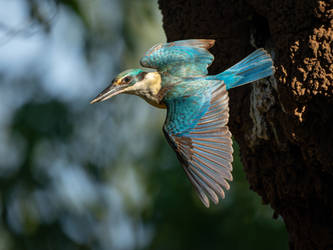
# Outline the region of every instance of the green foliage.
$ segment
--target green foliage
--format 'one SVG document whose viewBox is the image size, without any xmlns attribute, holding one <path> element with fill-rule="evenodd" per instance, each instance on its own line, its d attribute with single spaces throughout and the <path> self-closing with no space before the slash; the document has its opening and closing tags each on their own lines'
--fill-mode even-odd
<svg viewBox="0 0 333 250">
<path fill-rule="evenodd" d="M 59 4 L 62 4 L 68 7 L 75 13 L 79 16 L 82 17 L 82 15 L 79 2 L 75 0 L 57 0 L 55 1 Z"/>
<path fill-rule="evenodd" d="M 17 110 L 12 122 L 12 129 L 13 133 L 17 133 L 24 138 L 24 140 L 28 142 L 33 144 L 38 141 L 45 139 L 62 140 L 66 140 L 70 136 L 72 132 L 72 128 L 70 120 L 70 114 L 67 107 L 62 103 L 56 100 L 45 103 L 28 103 L 23 106 Z"/>
</svg>

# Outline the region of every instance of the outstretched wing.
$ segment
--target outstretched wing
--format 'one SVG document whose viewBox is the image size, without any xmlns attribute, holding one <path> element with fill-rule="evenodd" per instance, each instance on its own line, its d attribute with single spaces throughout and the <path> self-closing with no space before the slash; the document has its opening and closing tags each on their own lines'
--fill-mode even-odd
<svg viewBox="0 0 333 250">
<path fill-rule="evenodd" d="M 159 72 L 172 74 L 172 75 L 181 77 L 202 76 L 208 74 L 207 67 L 213 62 L 214 58 L 212 54 L 207 51 L 215 44 L 215 40 L 199 39 L 193 39 L 191 40 L 184 40 L 167 43 L 162 44 L 162 43 L 156 45 L 147 51 L 140 61 L 141 65 L 145 67 L 157 69 Z"/>
<path fill-rule="evenodd" d="M 169 143 L 176 152 L 179 159 L 187 175 L 205 206 L 209 208 L 209 199 L 217 204 L 219 200 L 218 195 L 223 199 L 225 195 L 222 187 L 228 190 L 229 186 L 227 181 L 232 181 L 232 154 L 233 152 L 231 134 L 227 126 L 229 114 L 228 101 L 229 99 L 225 84 L 222 84 L 211 93 L 198 96 L 193 96 L 167 100 L 167 117 L 163 129 L 165 135 Z"/>
</svg>

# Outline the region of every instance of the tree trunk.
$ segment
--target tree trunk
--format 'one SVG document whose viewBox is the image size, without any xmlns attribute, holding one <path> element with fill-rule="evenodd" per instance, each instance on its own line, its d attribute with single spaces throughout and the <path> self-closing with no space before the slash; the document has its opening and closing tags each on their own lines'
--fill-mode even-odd
<svg viewBox="0 0 333 250">
<path fill-rule="evenodd" d="M 230 118 L 229 125 L 234 137 L 240 146 L 241 156 L 251 189 L 258 193 L 265 203 L 269 203 L 275 211 L 275 217 L 282 215 L 289 233 L 290 249 L 333 249 L 333 67 L 333 1 L 301 0 L 236 0 L 232 1 L 204 0 L 158 0 L 162 11 L 164 27 L 168 41 L 193 38 L 216 38 L 216 45 L 211 51 L 217 57 L 210 69 L 212 74 L 220 72 L 242 59 L 256 48 L 263 47 L 272 53 L 276 69 L 275 78 L 230 90 Z"/>
</svg>

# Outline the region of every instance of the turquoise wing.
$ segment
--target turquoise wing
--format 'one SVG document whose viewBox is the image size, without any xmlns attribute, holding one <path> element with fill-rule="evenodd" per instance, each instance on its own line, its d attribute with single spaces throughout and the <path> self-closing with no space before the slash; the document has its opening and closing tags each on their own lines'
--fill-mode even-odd
<svg viewBox="0 0 333 250">
<path fill-rule="evenodd" d="M 215 44 L 215 40 L 199 39 L 193 39 L 191 40 L 184 40 L 167 43 L 161 43 L 154 46 L 146 52 L 144 56 L 141 58 L 140 62 L 142 66 L 155 69 L 162 73 L 166 73 L 171 74 L 175 76 L 184 77 L 202 76 L 208 74 L 207 67 L 213 62 L 214 58 L 212 54 L 207 51 Z"/>
<path fill-rule="evenodd" d="M 165 135 L 170 145 L 176 152 L 178 158 L 191 182 L 205 206 L 209 207 L 209 199 L 217 204 L 219 200 L 218 195 L 223 199 L 225 195 L 222 187 L 228 190 L 229 186 L 228 181 L 232 181 L 232 154 L 233 152 L 231 134 L 227 126 L 229 114 L 228 101 L 229 100 L 225 84 L 221 84 L 220 86 L 209 92 L 195 96 L 191 96 L 180 98 L 169 99 L 165 101 L 167 106 L 167 117 L 163 129 Z"/>
</svg>

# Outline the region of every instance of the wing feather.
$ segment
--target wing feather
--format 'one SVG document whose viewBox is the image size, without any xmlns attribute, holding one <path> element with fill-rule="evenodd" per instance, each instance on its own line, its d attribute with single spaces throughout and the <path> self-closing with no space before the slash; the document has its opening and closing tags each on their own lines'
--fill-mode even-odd
<svg viewBox="0 0 333 250">
<path fill-rule="evenodd" d="M 197 180 L 193 177 L 193 175 L 189 170 L 188 168 L 183 166 L 183 168 L 190 181 L 194 187 L 197 192 L 199 197 L 203 204 L 207 207 L 209 207 L 209 200 L 202 187 L 198 184 Z"/>
<path fill-rule="evenodd" d="M 214 185 L 214 183 L 209 180 L 205 175 L 204 172 L 198 170 L 198 169 L 191 167 L 190 166 L 190 171 L 193 175 L 196 180 L 198 181 L 200 186 L 203 187 L 203 188 L 208 195 L 209 198 L 216 204 L 218 203 L 219 199 L 214 190 L 215 188 L 216 190 L 218 185 Z"/>
<path fill-rule="evenodd" d="M 141 58 L 140 63 L 142 66 L 155 69 L 162 73 L 166 73 L 181 77 L 189 77 L 207 75 L 207 67 L 213 62 L 214 58 L 212 54 L 207 50 L 215 44 L 215 40 L 201 39 L 192 39 L 190 40 L 184 40 L 167 43 L 160 43 L 154 46 L 146 52 L 144 56 Z"/>
<path fill-rule="evenodd" d="M 227 126 L 229 113 L 228 102 L 228 97 L 225 85 L 220 83 L 220 86 L 214 89 L 209 95 L 209 100 L 200 105 L 198 100 L 176 101 L 169 100 L 167 104 L 168 110 L 168 114 L 164 128 L 164 132 L 170 144 L 176 152 L 179 159 L 187 175 L 198 194 L 201 201 L 208 207 L 210 198 L 216 205 L 219 201 L 218 195 L 224 200 L 225 195 L 223 188 L 227 190 L 231 187 L 228 182 L 234 180 L 231 173 L 232 169 L 233 153 L 231 134 Z M 188 114 L 188 110 L 196 114 Z M 198 119 L 197 114 L 202 114 Z M 184 118 L 179 119 L 180 115 Z"/>
</svg>

